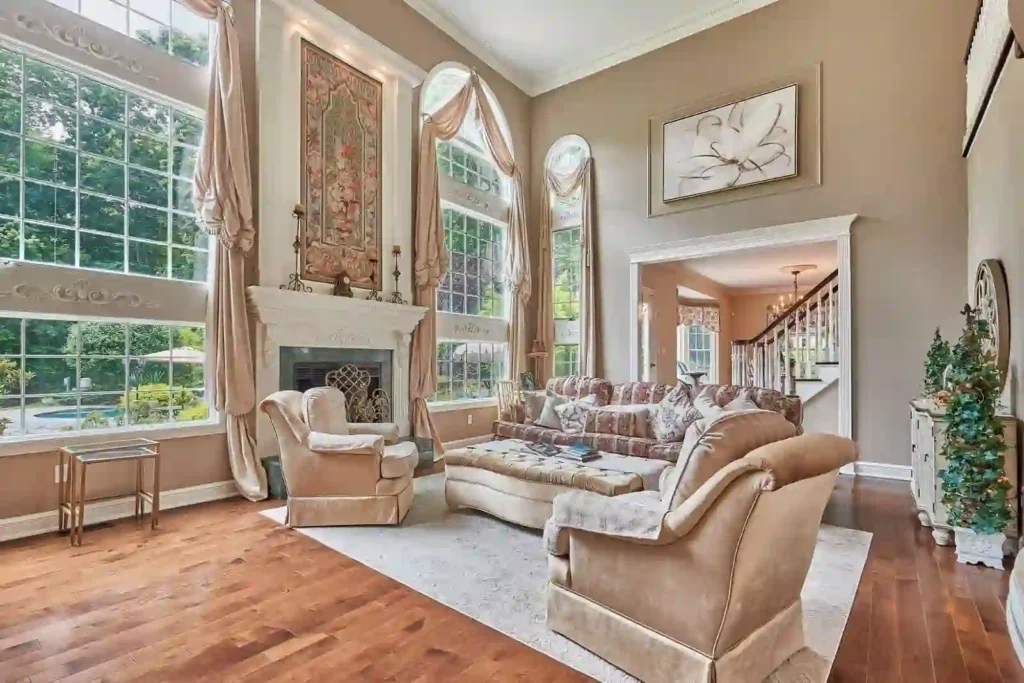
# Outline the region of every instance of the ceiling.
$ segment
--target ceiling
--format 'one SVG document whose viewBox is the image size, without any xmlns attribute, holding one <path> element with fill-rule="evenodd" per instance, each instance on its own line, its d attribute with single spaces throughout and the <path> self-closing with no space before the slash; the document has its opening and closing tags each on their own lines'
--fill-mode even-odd
<svg viewBox="0 0 1024 683">
<path fill-rule="evenodd" d="M 529 95 L 535 96 L 646 53 L 772 3 L 777 0 L 583 0 L 518 0 L 514 2 L 471 0 L 404 0 L 412 7 Z"/>
<path fill-rule="evenodd" d="M 782 266 L 797 264 L 814 264 L 817 268 L 801 275 L 799 279 L 800 290 L 804 291 L 822 280 L 838 267 L 836 242 L 825 242 L 812 244 L 766 249 L 754 249 L 685 261 L 686 268 L 717 282 L 733 291 L 753 292 L 788 291 L 792 283 L 792 276 L 781 271 Z"/>
</svg>

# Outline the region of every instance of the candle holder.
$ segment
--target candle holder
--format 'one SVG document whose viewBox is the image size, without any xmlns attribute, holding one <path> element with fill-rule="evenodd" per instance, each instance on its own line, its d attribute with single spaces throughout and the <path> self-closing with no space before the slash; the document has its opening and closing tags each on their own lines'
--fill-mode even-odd
<svg viewBox="0 0 1024 683">
<path fill-rule="evenodd" d="M 292 245 L 295 256 L 295 271 L 289 276 L 289 282 L 285 285 L 281 285 L 279 289 L 307 293 L 312 293 L 312 288 L 304 284 L 301 279 L 300 272 L 300 260 L 299 253 L 301 244 L 300 242 L 301 222 L 305 216 L 305 212 L 304 207 L 300 204 L 296 204 L 292 214 L 296 221 L 296 228 L 295 237 Z"/>
<path fill-rule="evenodd" d="M 365 298 L 365 300 L 379 302 L 383 302 L 376 278 L 377 276 L 377 267 L 378 259 L 375 255 L 371 255 L 369 259 L 371 263 L 371 274 L 372 288 L 369 294 Z"/>
<path fill-rule="evenodd" d="M 399 280 L 401 273 L 399 268 L 399 264 L 401 255 L 401 249 L 400 245 L 393 245 L 392 249 L 393 263 L 393 269 L 392 274 L 395 281 L 394 290 L 388 300 L 389 303 L 404 305 L 408 303 L 403 298 L 399 290 Z"/>
</svg>

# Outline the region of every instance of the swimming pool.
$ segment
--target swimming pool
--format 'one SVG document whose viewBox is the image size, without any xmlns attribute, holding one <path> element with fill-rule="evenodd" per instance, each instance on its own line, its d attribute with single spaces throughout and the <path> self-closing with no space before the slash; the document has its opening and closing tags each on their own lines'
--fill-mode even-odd
<svg viewBox="0 0 1024 683">
<path fill-rule="evenodd" d="M 120 408 L 111 406 L 96 406 L 92 407 L 83 407 L 82 411 L 83 417 L 93 413 L 98 413 L 104 417 L 110 418 L 120 416 L 124 413 Z M 36 418 L 69 419 L 76 419 L 78 416 L 78 410 L 73 408 L 62 409 L 42 412 L 34 414 Z"/>
</svg>

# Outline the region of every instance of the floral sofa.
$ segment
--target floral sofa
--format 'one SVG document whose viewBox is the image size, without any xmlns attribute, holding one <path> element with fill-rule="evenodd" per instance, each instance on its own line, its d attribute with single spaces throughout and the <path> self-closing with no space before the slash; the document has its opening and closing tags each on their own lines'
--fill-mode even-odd
<svg viewBox="0 0 1024 683">
<path fill-rule="evenodd" d="M 662 443 L 649 436 L 621 435 L 613 417 L 610 423 L 601 420 L 594 425 L 595 431 L 587 431 L 581 434 L 572 434 L 534 424 L 526 418 L 524 411 L 521 405 L 514 415 L 504 410 L 492 427 L 496 439 L 516 438 L 531 442 L 564 445 L 585 444 L 595 449 L 629 456 L 660 459 L 675 462 L 682 446 L 681 442 Z M 674 386 L 648 382 L 632 382 L 616 384 L 601 378 L 577 376 L 551 378 L 547 384 L 546 389 L 575 400 L 595 393 L 598 407 L 652 405 L 659 403 Z M 780 413 L 797 427 L 798 433 L 802 433 L 802 403 L 798 397 L 791 397 L 774 390 L 732 385 L 702 385 L 696 388 L 688 387 L 689 398 L 694 399 L 698 392 L 712 392 L 717 406 L 724 407 L 746 389 L 750 390 L 750 397 L 759 408 Z"/>
</svg>

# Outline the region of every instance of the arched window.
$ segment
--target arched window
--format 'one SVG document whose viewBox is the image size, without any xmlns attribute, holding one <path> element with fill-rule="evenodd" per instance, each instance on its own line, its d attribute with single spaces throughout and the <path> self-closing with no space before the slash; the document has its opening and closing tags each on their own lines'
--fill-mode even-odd
<svg viewBox="0 0 1024 683">
<path fill-rule="evenodd" d="M 551 294 L 554 333 L 552 355 L 552 376 L 580 374 L 582 251 L 581 239 L 583 228 L 583 206 L 582 185 L 565 198 L 551 192 Z M 563 177 L 574 173 L 591 153 L 587 141 L 577 135 L 568 135 L 557 140 L 548 151 L 545 161 L 545 178 L 550 172 Z"/>
<path fill-rule="evenodd" d="M 471 107 L 456 138 L 438 143 L 437 153 L 445 246 L 449 252 L 449 269 L 437 288 L 437 390 L 431 403 L 436 404 L 493 399 L 496 394 L 495 381 L 506 378 L 508 321 L 511 298 L 503 270 L 508 228 L 509 194 L 508 180 L 502 175 L 489 152 L 475 107 Z M 430 115 L 448 102 L 467 82 L 471 72 L 461 64 L 445 63 L 434 69 L 423 88 L 421 107 L 425 115 Z M 489 87 L 484 83 L 483 88 L 497 116 L 506 140 L 511 141 L 501 108 Z"/>
</svg>

